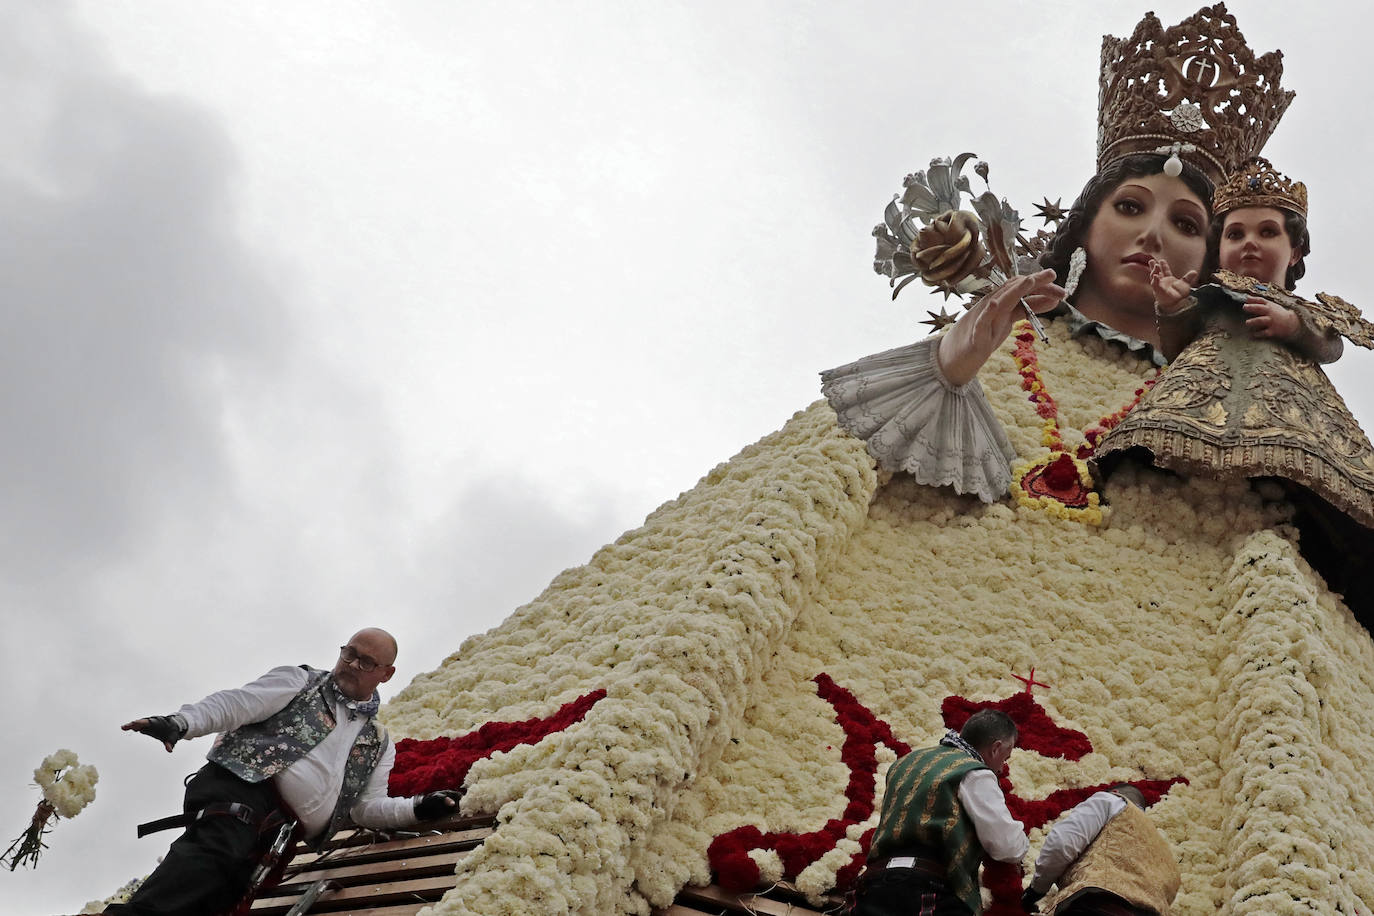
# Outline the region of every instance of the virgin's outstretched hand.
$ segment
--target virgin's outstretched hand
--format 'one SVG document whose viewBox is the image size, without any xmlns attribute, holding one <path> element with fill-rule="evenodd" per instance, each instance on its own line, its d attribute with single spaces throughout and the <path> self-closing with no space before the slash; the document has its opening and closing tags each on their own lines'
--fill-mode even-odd
<svg viewBox="0 0 1374 916">
<path fill-rule="evenodd" d="M 1019 303 L 1024 300 L 1037 315 L 1049 311 L 1066 295 L 1064 289 L 1055 283 L 1055 272 L 1050 268 L 1037 273 L 1014 277 L 982 298 L 956 322 L 940 341 L 937 353 L 940 370 L 951 385 L 960 386 L 971 381 L 993 352 L 1005 341 L 1016 321 L 1025 315 Z"/>
</svg>

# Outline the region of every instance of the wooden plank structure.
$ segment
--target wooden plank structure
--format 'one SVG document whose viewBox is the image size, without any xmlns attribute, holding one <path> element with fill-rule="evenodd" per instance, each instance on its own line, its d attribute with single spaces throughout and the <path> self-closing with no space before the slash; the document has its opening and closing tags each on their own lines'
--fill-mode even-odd
<svg viewBox="0 0 1374 916">
<path fill-rule="evenodd" d="M 369 831 L 345 831 L 337 835 L 323 855 L 299 849 L 278 886 L 259 895 L 252 908 L 253 916 L 285 916 L 318 881 L 329 881 L 305 911 L 314 914 L 354 914 L 372 916 L 412 916 L 424 907 L 438 901 L 455 884 L 454 871 L 458 863 L 494 831 L 494 818 L 455 818 L 435 823 L 422 833 L 398 833 L 387 839 Z"/>
<path fill-rule="evenodd" d="M 455 885 L 455 866 L 494 831 L 494 818 L 455 818 L 436 823 L 423 833 L 398 833 L 386 838 L 367 831 L 341 832 L 325 853 L 318 855 L 302 848 L 292 860 L 280 885 L 260 895 L 253 905 L 252 916 L 285 916 L 312 890 L 318 894 L 300 913 L 340 916 L 412 916 L 437 901 Z M 813 909 L 790 884 L 781 883 L 763 893 L 734 894 L 713 885 L 702 887 L 687 886 L 671 906 L 655 911 L 655 916 L 823 916 L 840 911 L 840 898 L 828 900 L 824 909 Z"/>
</svg>

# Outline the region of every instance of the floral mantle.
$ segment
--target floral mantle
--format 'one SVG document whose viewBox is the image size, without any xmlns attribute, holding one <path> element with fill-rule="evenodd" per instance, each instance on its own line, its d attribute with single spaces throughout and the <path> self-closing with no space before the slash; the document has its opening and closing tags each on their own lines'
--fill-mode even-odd
<svg viewBox="0 0 1374 916">
<path fill-rule="evenodd" d="M 497 832 L 459 865 L 459 882 L 434 913 L 647 913 L 670 902 L 684 883 L 772 881 L 787 875 L 817 899 L 852 876 L 875 816 L 885 769 L 904 747 L 933 744 L 962 696 L 974 703 L 1035 701 L 1065 750 L 1061 756 L 1017 750 L 1006 774 L 1014 796 L 1050 807 L 1019 809 L 1036 850 L 1048 811 L 1111 781 L 1138 781 L 1161 793 L 1151 812 L 1178 855 L 1184 883 L 1174 910 L 1184 915 L 1374 911 L 1374 776 L 1364 764 L 1374 747 L 1374 643 L 1296 554 L 1282 503 L 1267 502 L 1247 487 L 1122 468 L 1102 491 L 1112 510 L 1102 526 L 1084 525 L 1011 501 L 988 506 L 898 477 L 880 481 L 861 443 L 841 433 L 823 402 L 748 448 L 578 568 L 561 573 L 543 594 L 406 688 L 382 713 L 394 734 L 420 741 L 457 738 L 467 761 L 463 813 L 497 812 Z M 1067 452 L 1079 448 L 1082 430 L 1128 402 L 1153 369 L 1101 341 L 1072 341 L 1051 323 L 1052 344 L 1039 352 L 1039 374 L 1056 397 Z M 1028 399 L 1009 346 L 983 373 L 984 388 L 1021 459 L 1044 460 L 1043 419 Z M 461 741 L 487 724 L 549 721 L 596 690 L 605 693 L 554 730 L 530 732 L 525 743 Z M 1011 677 L 1033 667 L 1050 688 L 1026 694 Z"/>
</svg>

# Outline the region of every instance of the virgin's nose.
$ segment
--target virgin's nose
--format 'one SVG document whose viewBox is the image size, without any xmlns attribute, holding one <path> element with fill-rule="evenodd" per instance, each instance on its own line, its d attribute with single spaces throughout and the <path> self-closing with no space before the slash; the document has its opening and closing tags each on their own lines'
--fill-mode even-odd
<svg viewBox="0 0 1374 916">
<path fill-rule="evenodd" d="M 1136 242 L 1145 253 L 1157 253 L 1162 251 L 1162 244 L 1164 225 L 1164 217 L 1160 216 L 1149 219 L 1142 225 L 1140 234 Z"/>
</svg>

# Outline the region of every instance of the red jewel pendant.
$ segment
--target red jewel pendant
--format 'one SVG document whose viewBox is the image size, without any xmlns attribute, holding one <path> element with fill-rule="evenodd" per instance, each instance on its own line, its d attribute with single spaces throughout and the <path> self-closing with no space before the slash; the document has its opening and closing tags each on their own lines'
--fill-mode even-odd
<svg viewBox="0 0 1374 916">
<path fill-rule="evenodd" d="M 1089 504 L 1089 495 L 1093 490 L 1084 485 L 1075 461 L 1068 453 L 1058 452 L 1049 459 L 1034 466 L 1026 472 L 1021 481 L 1022 488 L 1032 496 L 1052 498 L 1070 508 L 1086 508 Z"/>
</svg>

